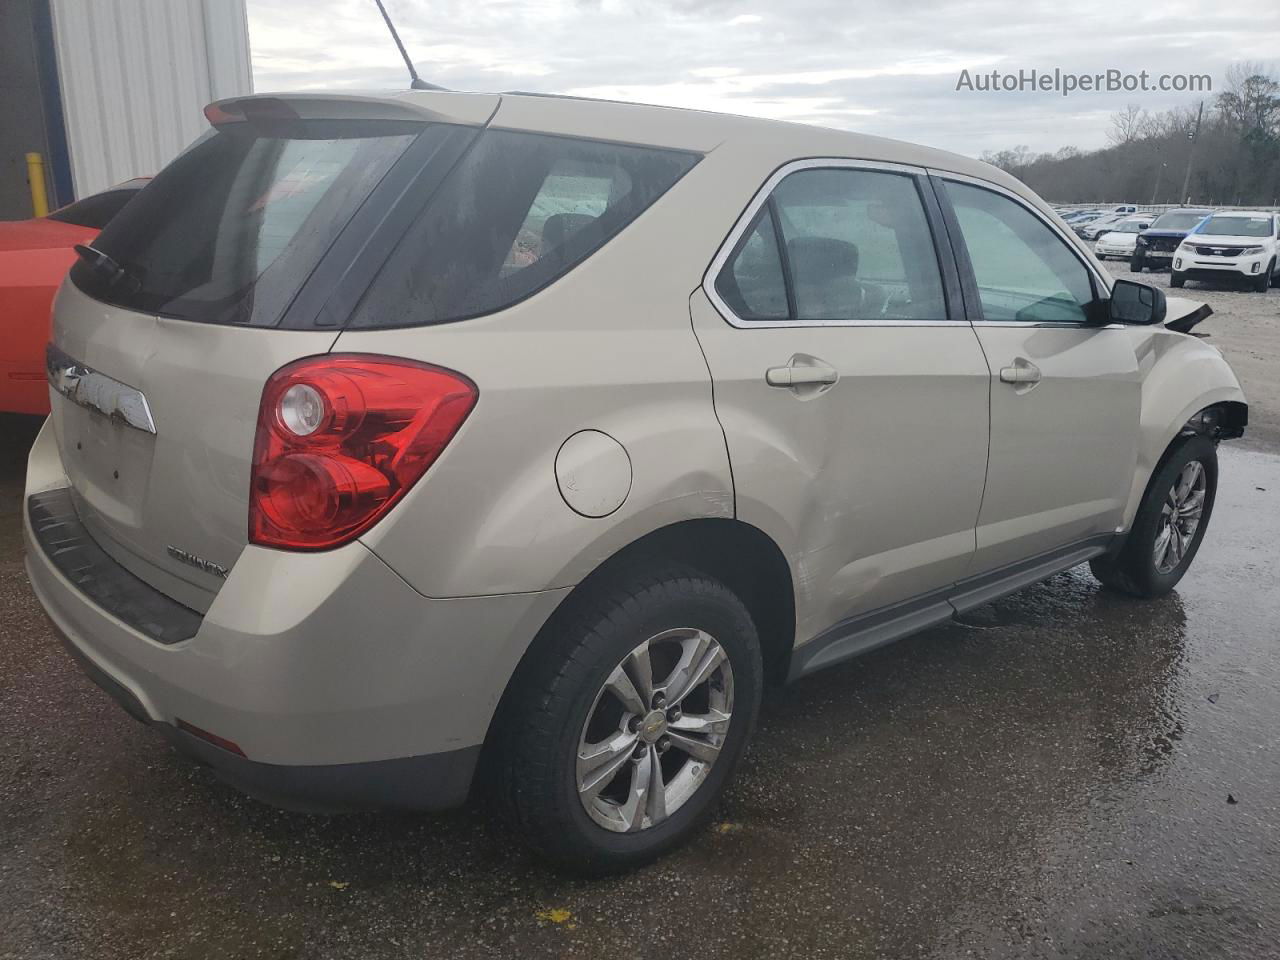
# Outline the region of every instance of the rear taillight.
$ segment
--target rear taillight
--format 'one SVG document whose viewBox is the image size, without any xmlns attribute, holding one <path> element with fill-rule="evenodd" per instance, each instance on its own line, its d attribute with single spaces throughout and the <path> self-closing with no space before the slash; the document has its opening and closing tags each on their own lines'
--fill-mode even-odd
<svg viewBox="0 0 1280 960">
<path fill-rule="evenodd" d="M 348 542 L 370 528 L 419 479 L 445 448 L 475 405 L 478 394 L 474 383 L 459 374 L 426 364 L 369 355 L 330 355 L 300 360 L 278 370 L 265 384 L 259 413 L 252 468 L 249 513 L 249 542 L 293 550 L 322 550 Z"/>
</svg>

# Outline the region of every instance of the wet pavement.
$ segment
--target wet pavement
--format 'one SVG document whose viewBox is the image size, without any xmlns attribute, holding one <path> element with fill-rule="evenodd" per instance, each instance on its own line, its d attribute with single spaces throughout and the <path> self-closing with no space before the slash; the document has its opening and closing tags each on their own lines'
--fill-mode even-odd
<svg viewBox="0 0 1280 960">
<path fill-rule="evenodd" d="M 547 871 L 480 810 L 441 817 L 376 816 L 318 817 L 281 812 L 239 796 L 178 756 L 84 679 L 50 634 L 24 580 L 19 523 L 22 425 L 0 419 L 0 957 L 634 958 L 879 957 L 1280 958 L 1280 456 L 1224 445 L 1218 504 L 1196 565 L 1174 595 L 1141 603 L 1101 592 L 1085 567 L 768 697 L 757 740 L 714 826 L 688 847 L 649 869 L 604 881 L 569 880 Z"/>
</svg>

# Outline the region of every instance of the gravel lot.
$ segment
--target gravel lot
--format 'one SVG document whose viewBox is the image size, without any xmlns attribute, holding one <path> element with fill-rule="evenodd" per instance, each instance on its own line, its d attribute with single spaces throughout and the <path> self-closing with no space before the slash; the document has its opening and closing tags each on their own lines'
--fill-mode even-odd
<svg viewBox="0 0 1280 960">
<path fill-rule="evenodd" d="M 480 810 L 441 817 L 311 816 L 281 812 L 239 796 L 178 756 L 86 680 L 52 637 L 25 581 L 20 533 L 21 477 L 31 423 L 0 419 L 0 919 L 0 958 L 684 958 L 871 957 L 1280 958 L 1280 549 L 1280 289 L 1261 296 L 1193 287 L 1184 292 L 1210 300 L 1218 313 L 1202 326 L 1235 365 L 1254 404 L 1249 443 L 1224 445 L 1218 507 L 1194 570 L 1172 596 L 1142 604 L 1101 592 L 1083 568 L 801 684 L 767 702 L 758 741 L 713 828 L 667 861 L 629 876 L 594 882 L 565 879 L 542 868 Z"/>
</svg>

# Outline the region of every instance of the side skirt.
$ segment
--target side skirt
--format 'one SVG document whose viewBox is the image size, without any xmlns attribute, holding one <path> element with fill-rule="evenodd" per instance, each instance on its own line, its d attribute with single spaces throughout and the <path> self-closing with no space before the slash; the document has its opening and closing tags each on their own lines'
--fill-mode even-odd
<svg viewBox="0 0 1280 960">
<path fill-rule="evenodd" d="M 821 669 L 865 653 L 951 619 L 955 616 L 1025 588 L 1107 552 L 1116 542 L 1116 534 L 1106 534 L 1073 543 L 1065 547 L 976 576 L 968 578 L 923 596 L 852 617 L 838 623 L 794 651 L 787 683 Z"/>
</svg>

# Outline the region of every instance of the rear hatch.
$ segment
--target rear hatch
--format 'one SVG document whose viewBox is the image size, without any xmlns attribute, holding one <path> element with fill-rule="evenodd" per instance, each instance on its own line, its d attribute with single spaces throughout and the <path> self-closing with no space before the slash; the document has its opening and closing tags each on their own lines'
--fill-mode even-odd
<svg viewBox="0 0 1280 960">
<path fill-rule="evenodd" d="M 178 601 L 204 612 L 247 542 L 249 487 L 257 414 L 264 383 L 274 371 L 294 359 L 328 352 L 339 330 L 324 314 L 345 270 L 363 255 L 375 228 L 394 213 L 400 189 L 431 157 L 455 156 L 472 132 L 417 102 L 304 98 L 293 100 L 251 99 L 209 108 L 216 126 L 156 177 L 100 235 L 94 245 L 108 260 L 77 262 L 56 303 L 50 370 L 55 433 L 78 512 L 90 533 L 117 562 Z M 470 98 L 461 122 L 484 124 L 498 98 Z"/>
</svg>

